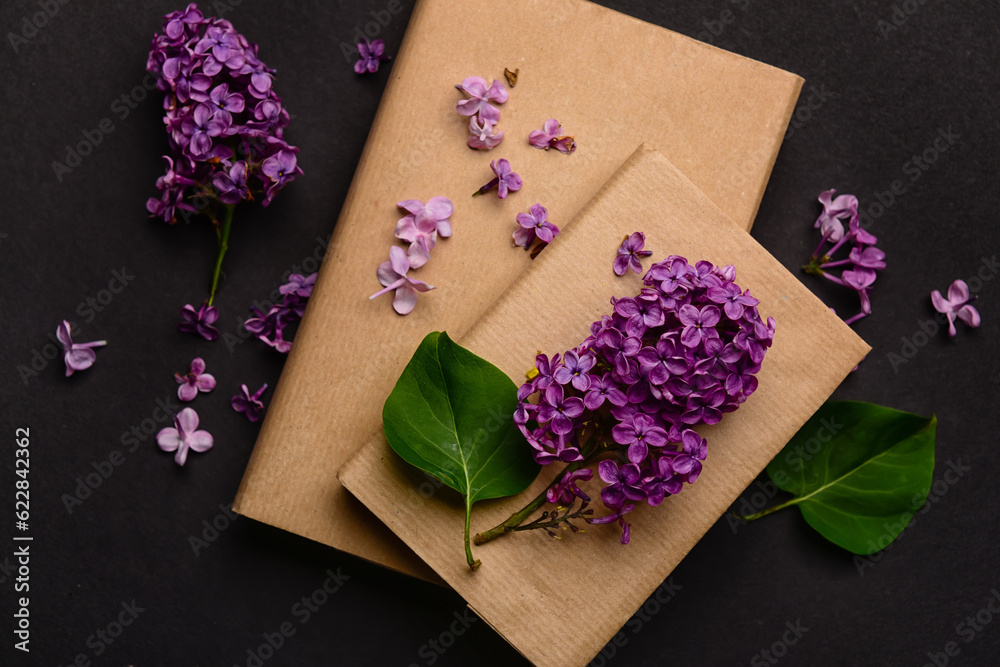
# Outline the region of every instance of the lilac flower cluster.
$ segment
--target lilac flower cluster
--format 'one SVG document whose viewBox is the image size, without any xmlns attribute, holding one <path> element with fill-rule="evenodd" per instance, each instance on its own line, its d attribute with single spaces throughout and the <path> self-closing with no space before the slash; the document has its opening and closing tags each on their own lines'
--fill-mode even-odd
<svg viewBox="0 0 1000 667">
<path fill-rule="evenodd" d="M 168 171 L 155 183 L 162 195 L 146 202 L 150 215 L 174 224 L 177 210 L 197 211 L 186 199 L 198 195 L 229 206 L 263 193 L 264 206 L 302 170 L 297 165 L 297 149 L 282 138 L 290 117 L 272 88 L 272 70 L 257 57 L 258 47 L 236 31 L 228 20 L 204 16 L 193 2 L 185 10 L 166 14 L 162 34 L 155 34 L 146 67 L 148 71 L 159 76 L 157 87 L 165 92 L 164 119 L 173 156 L 164 156 Z"/>
<path fill-rule="evenodd" d="M 456 110 L 459 114 L 470 117 L 469 124 L 470 136 L 467 143 L 472 149 L 490 150 L 501 143 L 505 134 L 495 128 L 500 119 L 500 110 L 493 104 L 504 104 L 508 98 L 508 91 L 501 81 L 495 79 L 489 86 L 483 78 L 474 76 L 465 78 L 461 84 L 457 84 L 455 88 L 469 96 L 457 103 Z"/>
<path fill-rule="evenodd" d="M 550 118 L 544 124 L 542 130 L 533 130 L 529 135 L 529 142 L 533 147 L 544 150 L 548 150 L 554 148 L 560 152 L 567 155 L 575 152 L 577 146 L 575 140 L 572 136 L 563 136 L 561 124 L 555 118 Z"/>
<path fill-rule="evenodd" d="M 519 406 L 514 419 L 534 451 L 535 460 L 542 465 L 560 461 L 571 464 L 566 475 L 551 489 L 549 500 L 569 501 L 574 497 L 590 500 L 575 482 L 593 476 L 580 468 L 602 456 L 597 472 L 606 484 L 600 498 L 612 514 L 587 520 L 591 523 L 620 523 L 623 543 L 629 542 L 629 525 L 624 517 L 643 501 L 654 507 L 698 478 L 707 454 L 707 443 L 692 427 L 720 422 L 723 414 L 736 410 L 758 387 L 756 376 L 776 330 L 773 318 L 762 321 L 756 305 L 760 302 L 736 284 L 734 266 L 717 267 L 703 260 L 692 266 L 684 257 L 672 256 L 651 266 L 643 278 L 644 286 L 637 296 L 612 299 L 613 313 L 592 324 L 590 334 L 578 347 L 552 358 L 539 354 L 533 377 L 518 389 Z"/>
<path fill-rule="evenodd" d="M 281 302 L 272 306 L 265 314 L 255 306 L 251 306 L 251 316 L 243 323 L 246 329 L 264 343 L 282 353 L 287 353 L 291 348 L 292 342 L 284 338 L 284 328 L 301 320 L 308 300 L 311 295 L 317 274 L 313 273 L 308 276 L 292 273 L 289 277 L 289 282 L 278 288 L 282 298 Z"/>
<path fill-rule="evenodd" d="M 834 199 L 835 190 L 831 189 L 820 194 L 818 198 L 824 209 L 814 225 L 821 230 L 821 241 L 803 270 L 854 290 L 859 296 L 861 309 L 859 313 L 845 320 L 848 325 L 871 314 L 870 293 L 878 271 L 886 267 L 884 252 L 876 247 L 877 238 L 861 227 L 857 198 L 852 195 L 842 195 Z M 853 243 L 847 259 L 832 260 L 835 253 L 848 242 Z M 839 277 L 829 271 L 836 268 L 842 269 Z M 832 245 L 829 250 L 824 250 L 828 242 Z M 849 221 L 846 231 L 843 220 Z"/>
</svg>

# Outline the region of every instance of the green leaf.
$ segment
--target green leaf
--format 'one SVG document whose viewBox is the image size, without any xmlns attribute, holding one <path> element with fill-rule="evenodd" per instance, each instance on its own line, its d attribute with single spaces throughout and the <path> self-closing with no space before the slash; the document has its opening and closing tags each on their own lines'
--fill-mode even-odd
<svg viewBox="0 0 1000 667">
<path fill-rule="evenodd" d="M 888 546 L 908 525 L 913 512 L 925 503 L 932 483 L 937 417 L 928 418 L 868 403 L 831 401 L 824 404 L 768 466 L 766 471 L 778 487 L 795 495 L 795 498 L 745 519 L 754 519 L 790 505 L 797 505 L 806 521 L 829 540 L 853 553 L 863 555 L 874 553 Z"/>
<path fill-rule="evenodd" d="M 465 501 L 465 547 L 469 566 L 475 569 L 479 563 L 472 558 L 469 540 L 469 527 L 472 504 L 479 500 L 509 496 L 522 492 L 536 478 L 540 467 L 533 459 L 530 448 L 511 418 L 518 404 L 516 387 L 509 377 L 490 363 L 453 342 L 446 333 L 434 332 L 425 337 L 398 380 L 383 409 L 384 432 L 391 447 L 404 460 L 462 494 Z"/>
</svg>

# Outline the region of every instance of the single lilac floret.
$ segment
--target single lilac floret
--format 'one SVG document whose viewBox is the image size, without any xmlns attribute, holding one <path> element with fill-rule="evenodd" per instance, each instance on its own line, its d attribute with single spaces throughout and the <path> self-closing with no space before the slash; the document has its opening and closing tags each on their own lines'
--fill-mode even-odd
<svg viewBox="0 0 1000 667">
<path fill-rule="evenodd" d="M 258 422 L 264 409 L 264 405 L 260 398 L 269 386 L 265 383 L 255 392 L 251 394 L 246 384 L 242 384 L 240 392 L 233 396 L 231 400 L 231 405 L 234 411 L 244 413 L 248 420 L 252 422 Z"/>
<path fill-rule="evenodd" d="M 64 359 L 66 368 L 65 377 L 71 376 L 77 371 L 86 370 L 96 362 L 96 354 L 92 348 L 107 346 L 107 341 L 103 340 L 84 343 L 74 343 L 71 334 L 71 328 L 68 321 L 64 320 L 57 326 L 56 335 L 63 347 Z"/>
<path fill-rule="evenodd" d="M 199 357 L 192 360 L 188 374 L 175 373 L 175 378 L 179 385 L 177 394 L 181 401 L 189 402 L 195 399 L 199 392 L 206 393 L 216 389 L 216 381 L 214 376 L 205 372 L 206 366 L 204 360 Z"/>
<path fill-rule="evenodd" d="M 956 335 L 957 331 L 954 323 L 956 318 L 973 328 L 979 327 L 981 323 L 981 318 L 977 309 L 970 303 L 976 298 L 969 295 L 970 291 L 966 282 L 960 279 L 954 281 L 948 288 L 948 297 L 944 298 L 938 290 L 931 291 L 932 304 L 937 312 L 945 314 L 949 323 L 948 334 L 952 337 Z"/>
<path fill-rule="evenodd" d="M 174 461 L 181 466 L 185 465 L 189 451 L 201 453 L 205 452 L 212 448 L 214 444 L 213 436 L 205 430 L 198 430 L 199 418 L 196 412 L 190 407 L 186 407 L 178 412 L 173 418 L 174 426 L 165 428 L 157 433 L 157 443 L 160 449 L 166 452 L 175 452 Z"/>
</svg>

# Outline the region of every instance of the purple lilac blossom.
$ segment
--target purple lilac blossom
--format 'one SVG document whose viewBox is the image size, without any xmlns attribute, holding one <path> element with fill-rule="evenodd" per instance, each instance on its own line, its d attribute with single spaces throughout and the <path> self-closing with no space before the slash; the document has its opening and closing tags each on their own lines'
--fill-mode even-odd
<svg viewBox="0 0 1000 667">
<path fill-rule="evenodd" d="M 540 204 L 531 205 L 528 213 L 519 213 L 516 217 L 519 227 L 513 234 L 513 244 L 528 250 L 536 238 L 547 244 L 551 242 L 559 232 L 558 228 L 547 220 L 547 209 Z"/>
<path fill-rule="evenodd" d="M 251 317 L 245 321 L 244 326 L 250 333 L 269 346 L 282 353 L 287 353 L 291 348 L 292 343 L 284 337 L 285 328 L 301 320 L 308 300 L 312 293 L 317 274 L 315 272 L 306 276 L 299 274 L 289 274 L 288 282 L 278 288 L 282 298 L 281 302 L 270 306 L 265 314 L 255 306 L 251 307 Z"/>
<path fill-rule="evenodd" d="M 474 193 L 473 196 L 483 195 L 496 187 L 499 199 L 505 199 L 509 192 L 517 191 L 522 187 L 523 181 L 520 175 L 514 172 L 508 160 L 502 158 L 498 160 L 491 161 L 491 168 L 495 174 L 494 178 Z"/>
<path fill-rule="evenodd" d="M 533 130 L 529 135 L 529 142 L 533 147 L 544 150 L 548 150 L 554 148 L 565 154 L 570 154 L 576 150 L 576 143 L 572 136 L 562 136 L 562 128 L 558 120 L 551 118 L 544 123 L 542 130 Z"/>
<path fill-rule="evenodd" d="M 199 392 L 206 393 L 216 389 L 216 381 L 214 376 L 205 372 L 207 366 L 202 358 L 194 358 L 190 364 L 189 372 L 183 375 L 175 372 L 175 378 L 179 385 L 177 394 L 181 401 L 189 402 L 195 399 Z"/>
<path fill-rule="evenodd" d="M 174 426 L 165 428 L 157 433 L 157 443 L 160 449 L 167 452 L 175 452 L 175 462 L 181 466 L 185 465 L 189 450 L 201 453 L 207 451 L 213 447 L 214 441 L 210 433 L 204 430 L 198 430 L 199 418 L 196 412 L 190 407 L 186 407 L 174 416 Z"/>
<path fill-rule="evenodd" d="M 246 384 L 242 384 L 240 392 L 233 396 L 231 400 L 231 405 L 234 411 L 244 413 L 248 420 L 252 422 L 258 422 L 264 409 L 264 405 L 260 398 L 269 386 L 265 382 L 257 391 L 251 394 Z"/>
<path fill-rule="evenodd" d="M 697 479 L 707 454 L 707 442 L 693 428 L 718 422 L 724 414 L 736 410 L 757 388 L 756 375 L 775 334 L 774 318 L 760 319 L 757 300 L 735 283 L 736 273 L 732 266 L 717 267 L 706 261 L 691 265 L 684 257 L 671 256 L 651 266 L 643 277 L 644 288 L 634 297 L 612 299 L 613 313 L 593 323 L 588 337 L 575 348 L 550 358 L 540 353 L 533 374 L 518 390 L 519 406 L 513 417 L 541 465 L 556 462 L 590 462 L 601 456 L 598 472 L 605 484 L 600 501 L 611 514 L 585 519 L 592 524 L 619 523 L 626 544 L 631 531 L 626 516 L 641 501 L 655 506 Z M 567 503 L 581 496 L 573 491 L 576 482 L 586 479 L 571 470 L 552 489 L 547 499 Z"/>
<path fill-rule="evenodd" d="M 460 115 L 473 116 L 477 115 L 481 123 L 488 121 L 495 125 L 500 119 L 500 110 L 492 104 L 504 104 L 508 98 L 508 91 L 501 81 L 495 79 L 488 87 L 485 79 L 475 76 L 465 78 L 461 84 L 456 85 L 456 88 L 469 96 L 468 98 L 457 102 L 456 109 Z"/>
<path fill-rule="evenodd" d="M 948 335 L 954 337 L 957 332 L 954 322 L 956 318 L 973 328 L 979 327 L 981 323 L 981 318 L 977 309 L 969 304 L 976 298 L 969 295 L 970 291 L 966 282 L 960 279 L 955 281 L 949 286 L 947 299 L 939 291 L 934 289 L 931 293 L 931 299 L 934 307 L 938 312 L 946 315 L 949 323 Z"/>
<path fill-rule="evenodd" d="M 426 292 L 435 288 L 422 281 L 411 278 L 407 274 L 411 267 L 410 263 L 402 248 L 394 246 L 390 248 L 390 260 L 381 264 L 377 271 L 378 280 L 385 287 L 368 298 L 372 300 L 391 291 L 395 292 L 393 303 L 394 310 L 401 315 L 405 315 L 411 312 L 416 305 L 418 292 Z"/>
<path fill-rule="evenodd" d="M 182 332 L 198 334 L 208 341 L 215 341 L 220 334 L 214 324 L 220 315 L 217 308 L 203 303 L 197 310 L 190 304 L 185 304 L 181 310 L 181 320 L 177 328 Z"/>
<path fill-rule="evenodd" d="M 469 125 L 470 136 L 468 140 L 468 144 L 470 148 L 482 150 L 491 150 L 501 143 L 504 137 L 504 133 L 496 129 L 495 124 L 487 119 L 481 119 L 477 116 L 473 116 L 470 120 Z"/>
<path fill-rule="evenodd" d="M 634 232 L 623 240 L 613 264 L 613 269 L 616 275 L 622 276 L 631 268 L 635 273 L 641 275 L 643 271 L 641 263 L 641 258 L 652 255 L 652 251 L 644 249 L 645 245 L 645 236 L 643 232 Z"/>
<path fill-rule="evenodd" d="M 74 343 L 71 334 L 71 327 L 68 321 L 64 320 L 57 327 L 56 335 L 63 347 L 65 366 L 66 366 L 65 377 L 71 376 L 77 371 L 85 370 L 94 364 L 96 360 L 96 354 L 92 348 L 105 346 L 108 342 L 104 340 L 85 343 Z"/>
<path fill-rule="evenodd" d="M 858 200 L 852 195 L 843 195 L 833 198 L 836 191 L 831 189 L 823 192 L 818 198 L 824 209 L 814 225 L 821 230 L 821 239 L 808 264 L 803 267 L 804 271 L 823 277 L 837 284 L 850 288 L 859 295 L 860 311 L 844 321 L 849 325 L 871 314 L 871 303 L 870 296 L 878 271 L 886 268 L 886 253 L 875 246 L 879 239 L 861 227 Z M 722 294 L 716 291 L 716 302 L 733 309 L 743 304 L 735 294 L 730 294 L 731 300 L 721 300 Z M 839 249 L 850 243 L 851 247 L 847 258 L 833 259 Z M 843 221 L 848 219 L 848 226 L 845 231 Z M 833 273 L 834 269 L 840 269 L 840 275 Z M 833 244 L 827 249 L 827 243 Z"/>
<path fill-rule="evenodd" d="M 148 213 L 171 224 L 176 223 L 178 211 L 199 212 L 189 201 L 199 197 L 228 206 L 263 195 L 262 205 L 267 206 L 278 192 L 301 171 L 296 162 L 297 149 L 282 138 L 290 117 L 272 88 L 272 71 L 257 57 L 258 46 L 251 43 L 225 19 L 204 16 L 193 2 L 186 9 L 165 15 L 163 33 L 154 35 L 145 69 L 158 76 L 157 88 L 164 92 L 164 119 L 172 155 L 165 157 L 168 172 L 155 183 L 161 196 L 147 200 Z"/>
<path fill-rule="evenodd" d="M 370 41 L 366 38 L 362 38 L 362 41 L 357 43 L 357 48 L 360 56 L 354 65 L 354 69 L 355 73 L 360 74 L 377 72 L 381 61 L 389 59 L 384 53 L 385 46 L 383 40 L 377 39 Z"/>
</svg>

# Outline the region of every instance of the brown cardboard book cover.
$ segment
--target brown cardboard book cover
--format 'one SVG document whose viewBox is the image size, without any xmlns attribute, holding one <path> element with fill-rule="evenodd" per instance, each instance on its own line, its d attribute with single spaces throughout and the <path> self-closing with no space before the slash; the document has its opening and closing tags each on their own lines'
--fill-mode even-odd
<svg viewBox="0 0 1000 667">
<path fill-rule="evenodd" d="M 345 204 L 335 228 L 309 307 L 274 395 L 234 505 L 241 514 L 410 573 L 429 577 L 429 571 L 340 487 L 335 472 L 379 423 L 382 403 L 416 345 L 428 331 L 445 329 L 460 337 L 530 264 L 527 254 L 510 246 L 516 214 L 539 202 L 548 208 L 550 220 L 562 228 L 643 141 L 652 141 L 721 209 L 749 230 L 801 85 L 798 77 L 581 0 L 509 0 L 487 4 L 470 0 L 421 0 L 417 3 Z M 367 297 L 380 289 L 375 268 L 387 259 L 401 200 L 449 196 L 455 203 L 453 238 L 440 240 L 429 263 L 413 274 L 438 289 L 422 296 L 414 312 L 404 318 L 394 314 L 389 296 L 369 303 Z M 503 144 L 488 153 L 467 148 L 468 118 L 455 113 L 456 84 L 471 75 L 502 79 L 505 66 L 521 72 L 497 127 L 507 133 Z M 524 188 L 501 201 L 494 195 L 472 198 L 471 193 L 491 179 L 490 160 L 506 157 L 524 180 Z M 552 116 L 580 146 L 573 155 L 531 148 L 526 137 Z"/>
<path fill-rule="evenodd" d="M 622 547 L 618 526 L 590 526 L 584 535 L 567 532 L 557 541 L 538 531 L 509 534 L 472 550 L 483 566 L 470 572 L 463 549 L 464 510 L 446 489 L 430 498 L 418 487 L 422 476 L 391 451 L 380 430 L 340 471 L 340 482 L 398 535 L 482 617 L 534 664 L 548 666 L 584 665 L 596 655 L 869 350 L 867 345 L 789 272 L 731 220 L 659 153 L 639 150 L 583 210 L 571 226 L 537 257 L 534 264 L 459 341 L 464 347 L 494 363 L 520 385 L 539 350 L 552 354 L 576 347 L 590 332 L 590 323 L 610 311 L 610 297 L 638 294 L 642 280 L 631 272 L 619 279 L 610 269 L 622 237 L 638 230 L 644 231 L 655 261 L 676 253 L 693 262 L 704 259 L 719 265 L 735 264 L 737 283 L 760 300 L 761 317 L 773 316 L 778 321 L 774 342 L 764 360 L 757 389 L 735 413 L 727 414 L 719 424 L 698 429 L 709 442 L 709 453 L 699 480 L 657 507 L 642 505 L 630 514 L 631 543 Z M 527 491 L 512 498 L 477 503 L 472 514 L 472 531 L 481 532 L 494 526 L 539 494 L 561 466 L 549 465 Z"/>
</svg>

